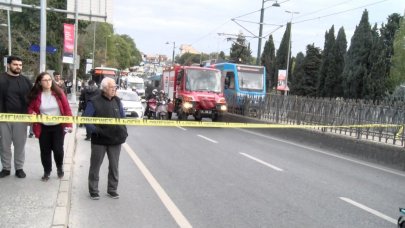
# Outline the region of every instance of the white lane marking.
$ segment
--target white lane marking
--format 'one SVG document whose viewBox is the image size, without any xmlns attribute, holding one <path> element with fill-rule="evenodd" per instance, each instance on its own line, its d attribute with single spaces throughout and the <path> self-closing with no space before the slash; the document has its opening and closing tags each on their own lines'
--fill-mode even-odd
<svg viewBox="0 0 405 228">
<path fill-rule="evenodd" d="M 130 147 L 126 142 L 123 146 L 124 148 L 130 156 L 144 176 L 147 180 L 158 196 L 167 209 L 180 227 L 184 227 L 191 228 L 192 226 L 182 213 L 177 207 L 157 181 L 136 154 Z"/>
<path fill-rule="evenodd" d="M 348 198 L 342 197 L 338 197 L 342 200 L 357 207 L 366 211 L 374 215 L 392 223 L 397 224 L 397 220 L 390 217 L 382 213 L 375 210 L 364 205 L 354 201 Z"/>
<path fill-rule="evenodd" d="M 209 138 L 202 135 L 196 135 L 206 140 L 214 143 L 218 143 L 218 142 Z"/>
<path fill-rule="evenodd" d="M 323 151 L 313 148 L 294 143 L 276 138 L 275 138 L 265 135 L 247 130 L 242 129 L 238 129 L 238 130 L 255 135 L 259 136 L 276 141 L 302 148 L 310 150 L 326 155 L 344 160 L 354 163 L 358 164 L 372 168 L 400 176 L 405 177 L 405 173 L 402 173 L 397 171 L 382 167 L 378 166 L 365 162 L 352 159 L 342 156 Z"/>
<path fill-rule="evenodd" d="M 187 129 L 180 126 L 175 126 L 178 128 L 184 131 L 188 130 Z"/>
<path fill-rule="evenodd" d="M 269 167 L 277 171 L 281 171 L 280 172 L 284 170 L 282 169 L 277 167 L 261 160 L 245 153 L 239 153 L 242 155 L 257 162 Z"/>
</svg>

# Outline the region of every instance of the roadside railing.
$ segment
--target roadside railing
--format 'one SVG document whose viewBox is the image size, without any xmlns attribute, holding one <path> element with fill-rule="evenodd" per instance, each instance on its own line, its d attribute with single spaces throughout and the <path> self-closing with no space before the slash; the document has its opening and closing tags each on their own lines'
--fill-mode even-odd
<svg viewBox="0 0 405 228">
<path fill-rule="evenodd" d="M 401 102 L 381 102 L 377 104 L 362 100 L 350 100 L 319 98 L 314 98 L 268 94 L 265 98 L 252 96 L 240 97 L 227 97 L 228 108 L 228 112 L 240 115 L 252 117 L 272 123 L 294 125 L 308 125 L 331 126 L 329 127 L 312 127 L 312 129 L 344 135 L 363 140 L 368 140 L 401 146 L 404 146 L 405 105 Z M 370 126 L 375 124 L 379 125 L 378 127 Z"/>
</svg>

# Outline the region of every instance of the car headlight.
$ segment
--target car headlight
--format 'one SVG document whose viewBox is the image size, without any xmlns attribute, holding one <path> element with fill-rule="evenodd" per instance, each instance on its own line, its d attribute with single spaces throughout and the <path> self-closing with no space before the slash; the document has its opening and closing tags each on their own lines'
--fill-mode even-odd
<svg viewBox="0 0 405 228">
<path fill-rule="evenodd" d="M 227 111 L 227 107 L 224 103 L 223 105 L 220 105 L 220 110 L 223 111 Z"/>
<path fill-rule="evenodd" d="M 192 108 L 193 106 L 194 105 L 190 102 L 184 102 L 183 104 L 183 108 L 188 109 Z"/>
</svg>

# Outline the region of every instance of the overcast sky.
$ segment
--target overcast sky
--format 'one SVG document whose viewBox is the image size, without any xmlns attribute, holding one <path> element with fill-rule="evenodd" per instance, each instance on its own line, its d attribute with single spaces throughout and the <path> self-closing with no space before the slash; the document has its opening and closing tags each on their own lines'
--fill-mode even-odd
<svg viewBox="0 0 405 228">
<path fill-rule="evenodd" d="M 258 38 L 252 38 L 259 35 L 260 10 L 262 5 L 262 0 L 148 0 L 114 0 L 114 7 L 113 22 L 116 34 L 126 34 L 132 37 L 140 51 L 149 54 L 164 54 L 171 58 L 174 41 L 176 45 L 176 55 L 181 44 L 190 44 L 196 49 L 201 52 L 207 53 L 223 51 L 228 55 L 232 42 L 226 40 L 233 35 L 218 35 L 218 33 L 237 34 L 241 32 L 248 36 L 247 40 L 251 44 L 252 56 L 257 57 Z M 278 48 L 286 27 L 286 23 L 292 19 L 292 49 L 293 55 L 301 51 L 305 54 L 306 45 L 314 43 L 318 47 L 323 48 L 325 32 L 335 25 L 335 37 L 340 27 L 344 27 L 348 42 L 349 42 L 364 10 L 368 9 L 370 25 L 386 23 L 388 15 L 395 13 L 404 14 L 405 6 L 405 0 L 279 0 L 280 7 L 271 7 L 276 1 L 267 0 L 264 4 L 264 20 L 263 33 L 262 50 L 270 32 L 273 36 L 276 49 Z M 284 11 L 299 12 L 298 14 L 292 14 Z M 170 41 L 170 45 L 164 44 Z M 236 23 L 231 19 L 236 19 Z"/>
</svg>

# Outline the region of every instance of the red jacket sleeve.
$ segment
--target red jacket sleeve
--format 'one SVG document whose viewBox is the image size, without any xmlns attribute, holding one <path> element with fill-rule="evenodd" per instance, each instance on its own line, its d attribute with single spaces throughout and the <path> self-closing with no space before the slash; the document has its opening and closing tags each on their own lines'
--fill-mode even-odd
<svg viewBox="0 0 405 228">
<path fill-rule="evenodd" d="M 62 104 L 61 110 L 61 114 L 64 116 L 72 116 L 72 112 L 66 96 L 64 93 L 62 93 L 60 98 L 61 100 L 61 106 Z M 72 127 L 72 123 L 64 123 L 65 127 Z"/>
</svg>

